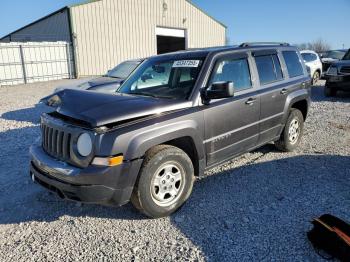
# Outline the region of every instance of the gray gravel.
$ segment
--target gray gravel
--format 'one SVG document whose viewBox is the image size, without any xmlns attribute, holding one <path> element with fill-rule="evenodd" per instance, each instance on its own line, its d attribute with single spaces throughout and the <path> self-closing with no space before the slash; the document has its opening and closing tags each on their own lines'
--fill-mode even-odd
<svg viewBox="0 0 350 262">
<path fill-rule="evenodd" d="M 187 204 L 176 214 L 168 218 L 153 220 L 147 219 L 134 210 L 130 204 L 117 209 L 91 205 L 82 205 L 62 200 L 31 182 L 28 173 L 28 148 L 39 135 L 38 118 L 44 107 L 35 105 L 40 98 L 50 93 L 56 85 L 71 84 L 72 80 L 0 88 L 0 261 L 97 261 L 170 261 L 174 260 L 197 261 L 255 261 L 322 261 L 307 241 L 306 232 L 311 228 L 309 220 L 324 213 L 331 213 L 350 221 L 350 95 L 342 94 L 336 98 L 325 99 L 322 86 L 313 88 L 313 104 L 306 124 L 305 136 L 298 151 L 291 153 L 276 152 L 271 144 L 225 164 L 208 172 L 207 176 L 198 180 L 195 184 L 193 193 Z"/>
</svg>

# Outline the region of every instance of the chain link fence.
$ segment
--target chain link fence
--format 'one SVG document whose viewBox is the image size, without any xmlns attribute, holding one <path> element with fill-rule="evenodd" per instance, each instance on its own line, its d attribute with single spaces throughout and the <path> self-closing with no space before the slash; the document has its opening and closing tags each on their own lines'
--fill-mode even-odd
<svg viewBox="0 0 350 262">
<path fill-rule="evenodd" d="M 27 42 L 25 43 L 15 42 L 9 43 L 0 43 L 0 86 L 7 85 L 11 85 L 31 83 L 35 82 L 71 78 L 75 77 L 74 67 L 73 48 L 71 43 L 63 42 Z"/>
</svg>

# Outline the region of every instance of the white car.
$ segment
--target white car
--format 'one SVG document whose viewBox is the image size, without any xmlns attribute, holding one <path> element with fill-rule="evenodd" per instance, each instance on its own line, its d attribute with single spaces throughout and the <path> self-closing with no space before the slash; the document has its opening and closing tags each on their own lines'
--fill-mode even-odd
<svg viewBox="0 0 350 262">
<path fill-rule="evenodd" d="M 321 60 L 319 56 L 316 52 L 309 50 L 304 50 L 300 52 L 306 65 L 310 68 L 310 74 L 312 78 L 312 83 L 313 85 L 317 83 L 317 82 L 320 78 L 322 74 L 322 64 Z"/>
</svg>

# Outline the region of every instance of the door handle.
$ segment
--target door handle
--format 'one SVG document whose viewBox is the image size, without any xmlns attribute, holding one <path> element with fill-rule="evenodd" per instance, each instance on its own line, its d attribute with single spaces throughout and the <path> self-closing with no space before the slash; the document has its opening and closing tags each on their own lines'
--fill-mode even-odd
<svg viewBox="0 0 350 262">
<path fill-rule="evenodd" d="M 284 89 L 281 90 L 280 94 L 282 94 L 282 95 L 287 93 L 288 91 L 288 90 L 284 88 Z"/>
<path fill-rule="evenodd" d="M 256 100 L 256 98 L 249 98 L 245 103 L 245 104 L 250 105 L 254 104 L 254 103 Z"/>
</svg>

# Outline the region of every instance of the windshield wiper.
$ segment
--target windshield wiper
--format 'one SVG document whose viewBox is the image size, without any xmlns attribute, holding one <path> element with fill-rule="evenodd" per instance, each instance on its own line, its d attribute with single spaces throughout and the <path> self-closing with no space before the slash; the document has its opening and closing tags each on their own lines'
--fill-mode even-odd
<svg viewBox="0 0 350 262">
<path fill-rule="evenodd" d="M 106 75 L 107 77 L 119 79 L 123 79 L 123 78 L 115 76 L 110 75 Z"/>
<path fill-rule="evenodd" d="M 173 97 L 165 96 L 160 96 L 149 93 L 137 92 L 131 92 L 133 93 L 129 93 L 127 94 L 134 95 L 146 96 L 149 97 L 158 98 L 173 99 Z"/>
</svg>

